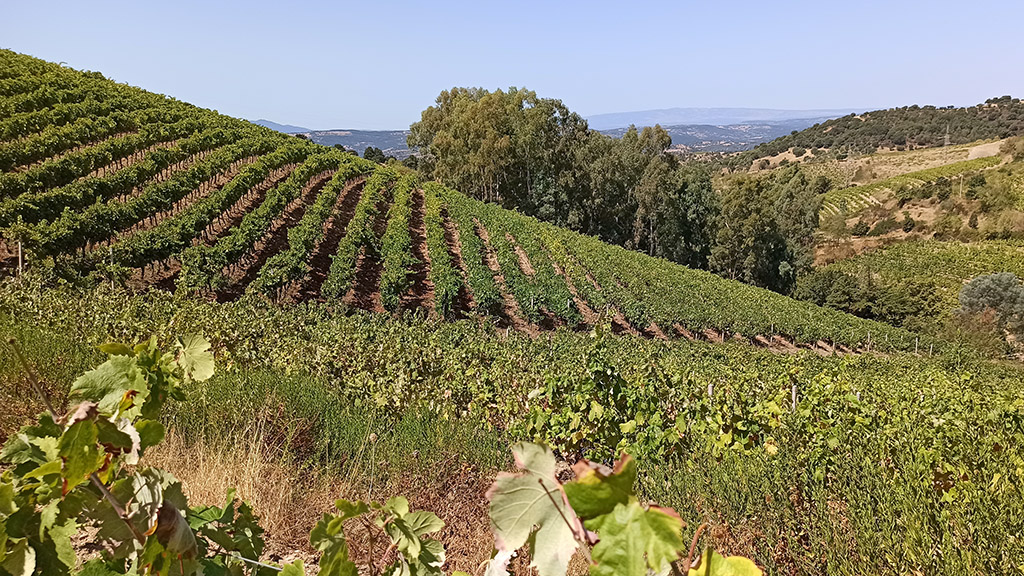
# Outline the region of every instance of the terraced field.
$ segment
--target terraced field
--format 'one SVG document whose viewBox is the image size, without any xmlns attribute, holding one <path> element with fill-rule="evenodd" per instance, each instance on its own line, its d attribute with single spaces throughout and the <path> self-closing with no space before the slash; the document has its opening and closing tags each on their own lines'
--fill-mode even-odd
<svg viewBox="0 0 1024 576">
<path fill-rule="evenodd" d="M 314 301 L 381 312 L 419 311 L 435 318 L 490 317 L 498 326 L 536 334 L 562 326 L 582 330 L 607 321 L 619 332 L 663 339 L 742 340 L 783 350 L 802 346 L 828 352 L 862 348 L 913 349 L 919 341 L 913 334 L 818 307 L 616 247 L 466 197 L 435 183 L 424 183 L 402 167 L 381 166 L 348 154 L 103 79 L 9 52 L 0 52 L 3 69 L 0 85 L 0 227 L 3 231 L 0 264 L 11 275 L 26 268 L 50 268 L 111 282 L 192 293 L 227 301 L 253 291 L 279 302 Z"/>
<path fill-rule="evenodd" d="M 1000 156 L 989 156 L 956 162 L 941 166 L 902 174 L 863 186 L 856 186 L 830 191 L 824 197 L 821 211 L 821 215 L 832 215 L 842 213 L 852 217 L 868 206 L 881 204 L 892 197 L 895 191 L 905 186 L 912 189 L 943 177 L 950 178 L 999 165 L 1004 159 Z"/>
<path fill-rule="evenodd" d="M 1018 240 L 973 242 L 969 243 L 929 240 L 901 243 L 829 265 L 826 269 L 839 270 L 860 276 L 869 273 L 889 283 L 907 279 L 933 283 L 939 291 L 945 304 L 944 309 L 953 310 L 959 307 L 958 296 L 963 285 L 976 276 L 1001 272 L 1012 272 L 1024 279 L 1024 241 Z"/>
</svg>

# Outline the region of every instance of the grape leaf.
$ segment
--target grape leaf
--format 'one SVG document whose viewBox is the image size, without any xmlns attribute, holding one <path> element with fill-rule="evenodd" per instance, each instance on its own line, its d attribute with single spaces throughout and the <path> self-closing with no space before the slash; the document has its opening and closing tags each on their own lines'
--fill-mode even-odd
<svg viewBox="0 0 1024 576">
<path fill-rule="evenodd" d="M 115 355 L 130 356 L 134 355 L 134 352 L 131 347 L 121 343 L 114 343 L 105 343 L 97 347 L 100 351 L 111 356 Z"/>
<path fill-rule="evenodd" d="M 209 352 L 210 344 L 206 339 L 199 335 L 190 335 L 182 338 L 177 343 L 179 349 L 177 359 L 178 364 L 190 378 L 196 381 L 205 381 L 214 374 L 214 356 Z"/>
<path fill-rule="evenodd" d="M 349 560 L 347 543 L 343 531 L 344 518 L 325 514 L 310 533 L 310 543 L 314 548 L 322 553 L 320 561 L 320 576 L 358 576 L 356 565 Z"/>
<path fill-rule="evenodd" d="M 688 576 L 763 576 L 763 572 L 758 568 L 754 562 L 745 557 L 733 556 L 726 557 L 716 553 L 711 548 L 706 548 L 697 567 L 689 569 Z"/>
<path fill-rule="evenodd" d="M 623 454 L 613 469 L 583 460 L 572 466 L 577 478 L 564 486 L 569 502 L 580 518 L 586 520 L 612 512 L 617 505 L 626 504 L 635 498 L 633 489 L 637 476 L 636 462 L 627 454 Z"/>
<path fill-rule="evenodd" d="M 36 555 L 35 551 L 28 543 L 27 539 L 21 539 L 12 547 L 8 548 L 6 556 L 0 564 L 0 567 L 12 576 L 29 576 L 34 573 L 36 566 Z"/>
<path fill-rule="evenodd" d="M 646 576 L 649 568 L 657 573 L 662 573 L 669 567 L 669 563 L 677 559 L 684 544 L 682 538 L 682 521 L 672 510 L 655 507 L 646 508 L 633 499 L 629 504 L 617 504 L 611 513 L 603 515 L 585 522 L 586 527 L 599 533 L 600 541 L 593 547 L 592 558 L 596 565 L 590 569 L 593 576 Z"/>
<path fill-rule="evenodd" d="M 136 358 L 125 356 L 113 356 L 98 367 L 84 374 L 74 381 L 69 396 L 71 398 L 95 402 L 100 413 L 105 416 L 122 415 L 129 418 L 134 418 L 140 414 L 142 404 L 149 392 L 145 376 L 138 366 Z"/>
<path fill-rule="evenodd" d="M 60 456 L 64 461 L 62 474 L 66 482 L 66 491 L 76 486 L 85 480 L 88 476 L 101 468 L 105 461 L 105 453 L 99 449 L 97 444 L 98 434 L 97 425 L 91 420 L 81 420 L 71 425 L 62 436 L 58 444 Z"/>
<path fill-rule="evenodd" d="M 140 446 L 140 450 L 159 444 L 163 439 L 165 435 L 165 428 L 158 420 L 140 419 L 135 422 L 135 428 L 138 435 Z"/>
<path fill-rule="evenodd" d="M 283 566 L 279 576 L 305 576 L 304 566 L 303 565 L 302 560 L 297 560 L 292 564 L 287 564 Z"/>
<path fill-rule="evenodd" d="M 177 507 L 169 501 L 164 500 L 158 512 L 156 529 L 154 533 L 157 538 L 165 549 L 174 556 L 189 559 L 196 558 L 198 551 L 197 542 L 191 528 Z"/>
<path fill-rule="evenodd" d="M 514 475 L 501 473 L 487 493 L 490 504 L 490 517 L 498 553 L 519 549 L 529 540 L 531 547 L 532 565 L 537 568 L 540 576 L 560 576 L 565 574 L 568 563 L 577 547 L 577 537 L 582 534 L 582 528 L 555 475 L 555 457 L 549 448 L 529 443 L 518 443 L 512 447 L 516 463 L 523 472 Z"/>
</svg>

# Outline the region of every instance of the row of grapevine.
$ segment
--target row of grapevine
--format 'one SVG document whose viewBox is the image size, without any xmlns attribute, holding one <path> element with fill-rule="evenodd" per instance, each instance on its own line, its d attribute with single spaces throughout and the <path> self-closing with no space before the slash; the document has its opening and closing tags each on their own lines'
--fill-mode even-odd
<svg viewBox="0 0 1024 576">
<path fill-rule="evenodd" d="M 486 249 L 482 240 L 475 234 L 473 217 L 474 213 L 470 204 L 466 202 L 461 194 L 443 186 L 431 183 L 426 186 L 427 190 L 436 193 L 444 200 L 449 214 L 458 228 L 462 254 L 466 269 L 466 281 L 471 292 L 478 312 L 496 315 L 502 310 L 502 296 L 497 286 L 492 272 L 484 263 Z"/>
<path fill-rule="evenodd" d="M 1001 156 L 989 156 L 944 165 L 899 175 L 870 184 L 845 188 L 828 192 L 823 199 L 822 214 L 831 214 L 845 213 L 852 214 L 869 205 L 879 203 L 884 194 L 889 194 L 903 187 L 915 188 L 942 178 L 949 178 L 999 165 L 1003 160 Z"/>
<path fill-rule="evenodd" d="M 119 92 L 108 97 L 98 98 L 94 94 L 79 102 L 60 103 L 38 110 L 11 115 L 0 120 L 0 142 L 23 138 L 31 134 L 41 132 L 46 128 L 65 125 L 80 118 L 109 116 L 114 110 L 128 111 L 152 107 L 160 104 L 162 99 L 156 96 L 142 97 L 138 94 L 130 94 Z"/>
<path fill-rule="evenodd" d="M 354 215 L 346 229 L 346 234 L 340 242 L 331 264 L 327 277 L 321 289 L 321 294 L 329 300 L 340 300 L 347 292 L 355 275 L 357 260 L 361 249 L 371 253 L 376 253 L 379 240 L 375 235 L 371 225 L 378 214 L 378 204 L 384 200 L 388 191 L 398 177 L 397 173 L 392 169 L 380 166 L 373 173 L 364 186 L 362 195 L 356 207 Z"/>
<path fill-rule="evenodd" d="M 48 127 L 41 132 L 24 139 L 0 144 L 0 171 L 9 171 L 16 167 L 22 167 L 92 144 L 119 134 L 137 131 L 141 126 L 157 123 L 174 123 L 185 117 L 185 111 L 175 107 L 163 106 L 128 112 L 117 111 L 108 116 L 82 118 L 66 125 Z"/>
<path fill-rule="evenodd" d="M 33 223 L 58 217 L 65 209 L 80 210 L 98 201 L 105 202 L 114 198 L 123 198 L 142 185 L 165 174 L 175 171 L 190 160 L 238 139 L 242 133 L 233 129 L 226 130 L 218 127 L 200 132 L 181 140 L 173 147 L 156 149 L 146 154 L 143 160 L 123 169 L 98 177 L 89 177 L 64 186 L 35 192 L 27 192 L 12 198 L 0 199 L 0 227 L 7 227 L 19 221 Z"/>
<path fill-rule="evenodd" d="M 443 204 L 436 187 L 428 184 L 424 188 L 424 219 L 430 264 L 427 276 L 434 286 L 434 309 L 439 317 L 449 319 L 454 318 L 458 299 L 461 291 L 465 289 L 463 278 L 457 268 L 456 264 L 449 251 L 445 233 L 443 216 L 441 211 Z"/>
<path fill-rule="evenodd" d="M 247 213 L 239 224 L 231 228 L 211 246 L 192 246 L 181 253 L 181 272 L 178 279 L 178 288 L 188 291 L 217 289 L 223 287 L 227 280 L 223 272 L 229 265 L 242 259 L 269 230 L 273 221 L 281 215 L 287 205 L 295 199 L 311 179 L 324 172 L 337 170 L 342 161 L 342 155 L 334 151 L 310 155 L 289 177 L 285 182 L 270 190 L 259 207 Z"/>
<path fill-rule="evenodd" d="M 504 271 L 506 266 L 505 261 L 515 261 L 515 246 L 519 247 L 532 268 L 532 275 L 526 278 L 531 287 L 529 291 L 533 300 L 530 305 L 535 308 L 543 305 L 546 309 L 571 325 L 581 322 L 582 318 L 573 301 L 572 295 L 564 278 L 556 274 L 554 267 L 537 234 L 536 226 L 527 226 L 525 221 L 506 210 L 492 209 L 482 215 L 491 234 L 492 244 L 499 247 L 499 260 Z M 512 268 L 521 269 L 517 264 Z"/>
<path fill-rule="evenodd" d="M 347 157 L 341 164 L 329 183 L 322 189 L 313 203 L 308 207 L 299 223 L 288 231 L 288 249 L 273 256 L 264 265 L 252 285 L 252 289 L 267 295 L 279 294 L 284 287 L 302 278 L 307 274 L 310 255 L 326 235 L 325 225 L 333 213 L 339 199 L 352 179 L 371 170 L 374 165 L 370 162 L 353 157 Z M 353 189 L 347 193 L 353 194 L 359 192 Z"/>
<path fill-rule="evenodd" d="M 515 300 L 528 321 L 533 324 L 540 324 L 545 318 L 542 306 L 546 301 L 545 295 L 540 288 L 524 271 L 517 255 L 502 226 L 498 222 L 506 215 L 494 210 L 502 210 L 494 205 L 476 207 L 485 209 L 477 211 L 477 221 L 478 231 L 485 236 L 484 241 L 488 242 L 497 259 L 506 287 Z"/>
<path fill-rule="evenodd" d="M 110 238 L 114 234 L 171 207 L 178 201 L 218 174 L 229 170 L 235 162 L 251 156 L 268 152 L 276 146 L 274 139 L 254 137 L 242 140 L 219 149 L 186 170 L 178 173 L 167 181 L 146 187 L 140 194 L 125 201 L 110 201 L 91 205 L 82 212 L 64 211 L 59 218 L 30 227 L 22 239 L 37 256 L 54 256 L 85 248 L 88 244 Z"/>
<path fill-rule="evenodd" d="M 24 171 L 0 174 L 0 198 L 11 198 L 27 192 L 35 192 L 65 185 L 76 179 L 86 176 L 94 171 L 156 144 L 178 139 L 190 135 L 207 127 L 205 123 L 196 118 L 186 118 L 171 124 L 154 123 L 142 126 L 138 132 L 107 140 L 74 153 L 47 160 Z"/>
<path fill-rule="evenodd" d="M 457 193 L 428 184 L 428 190 L 437 190 L 458 225 L 470 290 L 476 300 L 484 302 L 483 312 L 497 315 L 502 300 L 490 270 L 482 263 L 486 248 L 476 232 L 487 235 L 509 290 L 529 322 L 539 323 L 547 310 L 572 325 L 582 320 L 568 283 L 572 284 L 580 298 L 594 311 L 612 309 L 621 313 L 635 330 L 672 334 L 679 328 L 698 333 L 709 330 L 726 337 L 737 334 L 749 339 L 777 334 L 804 343 L 822 342 L 856 348 L 871 343 L 874 348 L 912 350 L 920 343 L 916 335 L 906 331 L 804 303 L 764 290 L 728 280 L 703 271 L 693 270 L 561 229 L 515 213 L 469 199 Z M 524 272 L 517 246 L 530 263 L 531 275 Z"/>
<path fill-rule="evenodd" d="M 68 88 L 53 87 L 45 85 L 32 91 L 17 94 L 0 100 L 0 117 L 9 117 L 19 114 L 29 113 L 62 104 L 68 104 L 82 102 L 91 98 L 102 99 L 126 88 L 112 83 L 100 77 L 96 78 L 84 76 Z M 140 95 L 143 91 L 131 91 Z"/>
<path fill-rule="evenodd" d="M 180 252 L 192 244 L 193 239 L 201 232 L 218 216 L 250 190 L 265 180 L 275 170 L 283 166 L 301 161 L 309 154 L 309 147 L 301 143 L 289 144 L 261 157 L 255 162 L 247 166 L 227 184 L 175 216 L 162 221 L 155 227 L 126 237 L 111 245 L 112 260 L 120 265 L 132 268 L 138 268 L 148 263 L 165 259 Z M 101 260 L 105 255 L 97 254 Z"/>
<path fill-rule="evenodd" d="M 418 261 L 412 253 L 412 243 L 409 231 L 409 220 L 411 213 L 412 191 L 420 184 L 414 175 L 407 174 L 401 176 L 393 188 L 393 199 L 388 215 L 388 223 L 381 239 L 381 258 L 383 262 L 383 270 L 380 282 L 380 290 L 382 302 L 385 309 L 393 312 L 398 310 L 402 296 L 411 286 L 412 266 Z"/>
</svg>

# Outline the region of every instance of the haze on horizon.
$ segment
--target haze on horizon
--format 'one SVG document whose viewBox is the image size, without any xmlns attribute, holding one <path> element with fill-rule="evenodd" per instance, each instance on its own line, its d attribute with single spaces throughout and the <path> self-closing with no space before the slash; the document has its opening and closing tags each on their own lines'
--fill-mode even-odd
<svg viewBox="0 0 1024 576">
<path fill-rule="evenodd" d="M 1017 39 L 1024 5 L 1008 1 L 949 2 L 938 1 L 834 3 L 800 2 L 711 4 L 678 2 L 616 3 L 595 2 L 521 3 L 514 7 L 457 1 L 435 6 L 412 2 L 309 2 L 300 6 L 266 1 L 145 3 L 131 2 L 8 2 L 0 26 L 0 47 L 102 73 L 111 78 L 235 116 L 322 129 L 405 129 L 446 88 L 477 85 L 490 89 L 524 85 L 544 97 L 558 98 L 583 116 L 679 107 L 805 109 L 873 109 L 913 104 L 970 105 L 1001 94 L 1024 95 L 1024 46 Z"/>
</svg>

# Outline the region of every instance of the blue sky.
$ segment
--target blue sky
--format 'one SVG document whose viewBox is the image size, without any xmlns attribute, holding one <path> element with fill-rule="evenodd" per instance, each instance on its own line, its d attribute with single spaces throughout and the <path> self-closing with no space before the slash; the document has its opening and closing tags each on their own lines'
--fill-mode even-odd
<svg viewBox="0 0 1024 576">
<path fill-rule="evenodd" d="M 1024 5 L 1021 1 L 761 2 L 730 1 L 614 2 L 289 2 L 251 1 L 83 2 L 0 0 L 0 46 L 76 67 L 101 71 L 109 77 L 239 117 L 262 118 L 313 128 L 405 129 L 442 90 L 454 86 L 525 86 L 546 97 L 559 98 L 581 115 L 672 107 L 875 108 L 910 104 L 969 105 L 1003 93 L 1024 97 L 1024 44 L 1019 40 Z"/>
</svg>

